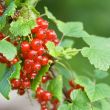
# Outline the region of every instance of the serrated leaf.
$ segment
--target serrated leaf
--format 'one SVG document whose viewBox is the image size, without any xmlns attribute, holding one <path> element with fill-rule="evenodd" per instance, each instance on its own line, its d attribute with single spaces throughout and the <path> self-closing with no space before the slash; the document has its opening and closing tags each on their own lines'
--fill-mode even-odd
<svg viewBox="0 0 110 110">
<path fill-rule="evenodd" d="M 15 11 L 16 11 L 17 6 L 16 5 L 14 1 L 10 2 L 10 3 L 5 12 L 4 13 L 5 16 L 13 16 Z"/>
<path fill-rule="evenodd" d="M 45 11 L 45 13 L 49 19 L 50 19 L 54 21 L 56 21 L 57 20 L 51 12 L 49 11 L 47 7 L 44 7 Z"/>
<path fill-rule="evenodd" d="M 110 59 L 109 61 L 110 55 L 110 38 L 106 38 L 94 36 L 90 36 L 92 37 L 84 38 L 83 37 L 84 41 L 91 47 L 84 47 L 81 52 L 83 56 L 88 58 L 91 64 L 92 64 L 97 68 L 101 70 L 107 71 L 109 69 L 110 63 Z M 102 45 L 99 45 L 100 44 Z"/>
<path fill-rule="evenodd" d="M 82 37 L 89 37 L 89 34 L 88 33 L 84 31 L 83 26 L 84 25 L 80 22 L 67 22 L 65 23 L 59 20 L 57 20 L 57 26 L 60 32 L 62 32 L 64 36 L 73 37 L 79 38 Z"/>
<path fill-rule="evenodd" d="M 48 72 L 50 66 L 48 65 L 43 67 L 42 67 L 35 79 L 33 81 L 31 87 L 32 90 L 35 91 L 41 82 L 42 80 L 43 75 L 44 76 L 46 72 Z"/>
<path fill-rule="evenodd" d="M 4 54 L 2 55 L 4 56 L 10 61 L 14 59 L 17 54 L 16 46 L 15 48 L 14 45 L 13 45 L 9 42 L 5 40 L 1 40 L 3 41 L 0 41 L 0 53 Z"/>
<path fill-rule="evenodd" d="M 6 16 L 1 16 L 0 19 L 0 30 L 5 26 L 6 22 Z"/>
<path fill-rule="evenodd" d="M 60 102 L 62 102 L 63 98 L 63 92 L 62 91 L 63 87 L 63 83 L 62 76 L 60 75 L 58 76 L 54 79 L 50 81 L 48 87 L 48 91 L 50 91 L 55 98 L 59 99 Z"/>
<path fill-rule="evenodd" d="M 31 33 L 31 28 L 32 30 L 35 26 L 36 25 L 34 20 L 32 19 L 30 19 L 26 20 L 28 19 L 23 19 L 21 16 L 17 21 L 13 21 L 11 24 L 10 30 L 13 35 L 16 36 L 26 36 Z"/>
<path fill-rule="evenodd" d="M 71 99 L 72 97 L 73 104 L 71 108 L 73 108 L 70 110 L 92 110 L 89 99 L 88 98 L 85 92 L 84 92 L 80 90 L 74 90 L 71 94 Z"/>
<path fill-rule="evenodd" d="M 84 89 L 91 102 L 94 102 L 105 98 L 109 98 L 110 96 L 110 86 L 109 86 L 106 84 L 100 83 L 102 84 L 95 84 L 90 80 L 86 77 L 80 77 L 78 78 L 74 81 L 78 84 L 79 84 L 84 87 Z"/>
<path fill-rule="evenodd" d="M 2 63 L 0 63 L 0 81 L 2 79 L 7 68 L 7 65 Z"/>
<path fill-rule="evenodd" d="M 59 46 L 55 46 L 55 44 L 54 43 L 49 41 L 49 42 L 46 43 L 46 46 L 48 50 L 50 55 L 54 57 L 56 57 L 60 56 L 63 50 L 63 48 Z"/>
<path fill-rule="evenodd" d="M 75 90 L 71 93 L 72 103 L 68 103 L 60 105 L 58 109 L 59 110 L 92 110 L 89 99 L 88 98 L 85 92 L 84 92 L 80 90 Z"/>
<path fill-rule="evenodd" d="M 9 99 L 9 95 L 11 88 L 11 86 L 8 80 L 8 77 L 9 79 L 11 72 L 12 74 L 13 70 L 12 68 L 7 68 L 2 79 L 1 81 L 0 79 L 0 93 L 7 99 Z"/>
<path fill-rule="evenodd" d="M 96 69 L 94 72 L 95 74 L 95 78 L 98 79 L 102 79 L 106 78 L 109 74 L 108 72 Z"/>
<path fill-rule="evenodd" d="M 95 91 L 93 97 L 91 98 L 92 102 L 106 98 L 110 98 L 110 86 L 106 84 L 102 83 L 101 84 L 97 84 L 95 87 Z"/>
<path fill-rule="evenodd" d="M 65 48 L 72 48 L 72 47 L 74 43 L 74 41 L 70 39 L 65 39 L 61 42 L 60 46 L 64 47 Z"/>
<path fill-rule="evenodd" d="M 10 79 L 19 79 L 20 77 L 20 73 L 21 67 L 20 63 L 15 63 L 17 64 L 13 65 L 13 68 L 14 70 L 10 77 Z"/>
</svg>

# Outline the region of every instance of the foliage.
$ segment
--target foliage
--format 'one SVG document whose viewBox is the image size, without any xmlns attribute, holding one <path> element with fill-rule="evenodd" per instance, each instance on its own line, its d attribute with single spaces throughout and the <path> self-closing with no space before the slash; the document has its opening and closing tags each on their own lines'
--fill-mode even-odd
<svg viewBox="0 0 110 110">
<path fill-rule="evenodd" d="M 83 26 L 83 23 L 79 22 L 64 22 L 58 19 L 49 11 L 47 7 L 45 7 L 45 14 L 48 19 L 52 20 L 52 23 L 56 25 L 57 29 L 62 36 L 62 37 L 58 45 L 50 41 L 46 43 L 45 47 L 50 58 L 48 65 L 42 67 L 36 76 L 35 79 L 31 79 L 31 90 L 35 93 L 37 89 L 41 86 L 47 89 L 52 95 L 52 99 L 58 99 L 60 104 L 59 105 L 58 110 L 109 110 L 110 108 L 109 106 L 110 102 L 109 100 L 110 96 L 110 86 L 102 81 L 100 84 L 99 80 L 103 79 L 109 76 L 109 72 L 110 62 L 109 58 L 110 56 L 110 38 L 100 37 L 102 36 L 91 35 L 86 32 Z M 20 56 L 21 49 L 20 45 L 22 41 L 28 41 L 32 48 L 31 42 L 35 36 L 31 33 L 33 28 L 37 28 L 35 18 L 41 17 L 40 13 L 33 7 L 38 1 L 36 0 L 28 1 L 30 0 L 25 0 L 25 2 L 21 1 L 23 0 L 15 1 L 9 0 L 11 1 L 6 2 L 6 9 L 0 18 L 0 31 L 5 32 L 3 28 L 8 27 L 7 31 L 11 34 L 0 40 L 0 57 L 5 57 L 7 61 L 12 63 L 14 58 Z M 0 60 L 0 93 L 7 99 L 9 99 L 9 95 L 11 88 L 10 80 L 15 79 L 20 80 L 21 70 L 23 69 L 22 65 L 23 65 L 25 61 L 20 61 L 12 65 L 5 64 Z M 87 61 L 89 60 L 88 64 L 91 65 L 92 70 L 93 73 L 89 72 L 89 75 L 93 77 L 91 78 L 83 74 L 81 75 L 72 67 L 69 62 L 70 62 L 72 58 L 77 59 L 78 55 L 85 59 L 88 58 Z M 42 84 L 42 79 L 48 71 L 51 77 L 50 81 L 46 84 Z M 75 45 L 74 39 L 79 39 L 86 44 L 79 48 Z M 78 69 L 80 69 L 81 63 L 85 64 L 79 58 L 76 62 L 79 62 Z M 15 15 L 18 10 L 20 11 L 20 15 L 13 19 Z M 18 41 L 19 45 L 16 47 L 13 40 Z M 69 84 L 70 80 L 74 82 L 74 87 Z M 82 67 L 84 71 L 88 72 L 87 67 Z M 68 97 L 68 89 L 72 90 Z M 10 38 L 10 42 L 6 39 L 9 37 Z M 74 63 L 75 66 L 75 62 Z"/>
</svg>

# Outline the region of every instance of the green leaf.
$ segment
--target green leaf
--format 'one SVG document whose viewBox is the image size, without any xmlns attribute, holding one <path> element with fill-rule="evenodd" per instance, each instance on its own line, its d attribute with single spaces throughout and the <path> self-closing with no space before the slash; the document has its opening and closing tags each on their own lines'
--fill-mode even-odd
<svg viewBox="0 0 110 110">
<path fill-rule="evenodd" d="M 1 16 L 0 19 L 0 30 L 5 26 L 6 22 L 6 16 Z"/>
<path fill-rule="evenodd" d="M 71 106 L 68 104 L 61 104 L 58 109 L 59 110 L 71 110 Z"/>
<path fill-rule="evenodd" d="M 16 6 L 14 1 L 13 1 L 11 2 L 10 2 L 6 10 L 0 18 L 0 31 L 3 27 L 4 29 L 5 23 L 6 25 L 6 20 L 7 16 L 11 16 L 15 14 L 14 13 L 16 10 Z"/>
<path fill-rule="evenodd" d="M 92 102 L 106 98 L 110 98 L 110 86 L 106 84 L 102 83 L 101 84 L 97 84 L 95 87 L 95 91 L 91 99 Z"/>
<path fill-rule="evenodd" d="M 58 62 L 56 62 L 55 67 L 55 71 L 56 69 L 57 73 L 62 75 L 65 79 L 70 80 L 70 79 L 73 80 L 76 75 L 76 73 L 70 69 L 73 69 L 69 67 L 71 66 L 66 62 L 62 61 Z"/>
<path fill-rule="evenodd" d="M 47 41 L 46 46 L 48 50 L 50 55 L 54 57 L 57 57 L 62 56 L 66 58 L 66 59 L 70 59 L 74 56 L 78 54 L 79 50 L 74 48 L 68 48 L 64 49 L 63 47 L 59 46 L 54 46 L 56 45 L 52 42 L 48 42 Z"/>
<path fill-rule="evenodd" d="M 65 23 L 61 21 L 58 20 L 57 22 L 57 26 L 60 32 L 62 32 L 64 36 L 73 37 L 79 38 L 82 37 L 89 37 L 88 33 L 84 31 L 83 26 L 84 25 L 80 22 L 69 22 Z"/>
<path fill-rule="evenodd" d="M 108 85 L 103 83 L 99 84 L 96 84 L 94 83 L 86 77 L 79 77 L 74 81 L 78 84 L 79 84 L 84 87 L 84 89 L 91 102 L 94 102 L 105 98 L 109 98 L 110 96 L 110 86 L 108 86 Z"/>
<path fill-rule="evenodd" d="M 55 98 L 59 99 L 59 100 L 61 103 L 63 99 L 63 95 L 62 91 L 63 87 L 63 83 L 62 76 L 60 75 L 55 78 L 56 79 L 51 80 L 48 86 L 48 91 L 50 91 Z"/>
<path fill-rule="evenodd" d="M 90 36 L 92 37 L 84 38 L 83 37 L 84 41 L 91 47 L 84 47 L 81 52 L 83 56 L 88 58 L 91 64 L 92 64 L 96 67 L 94 68 L 97 68 L 101 70 L 106 71 L 109 69 L 110 63 L 110 59 L 109 61 L 110 55 L 110 38 L 106 38 L 94 36 Z M 100 44 L 102 45 L 99 45 Z"/>
<path fill-rule="evenodd" d="M 13 21 L 11 24 L 10 30 L 13 35 L 16 36 L 26 36 L 31 33 L 31 28 L 32 30 L 35 26 L 36 25 L 34 20 L 32 19 L 30 19 L 26 20 L 28 19 L 23 19 L 21 16 L 17 21 Z"/>
<path fill-rule="evenodd" d="M 10 76 L 10 75 L 13 71 L 13 69 L 11 68 L 7 68 L 2 79 L 0 81 L 0 93 L 7 99 L 9 99 L 9 94 L 11 90 L 11 86 L 8 80 L 8 79 Z"/>
<path fill-rule="evenodd" d="M 85 92 L 84 92 L 80 90 L 74 90 L 71 94 L 71 99 L 72 97 L 73 104 L 71 108 L 71 110 L 92 110 L 89 100 Z"/>
<path fill-rule="evenodd" d="M 10 79 L 15 79 L 13 78 L 18 79 L 20 78 L 20 73 L 21 67 L 20 63 L 17 63 L 13 66 L 14 70 L 12 74 L 11 73 Z"/>
<path fill-rule="evenodd" d="M 74 43 L 74 41 L 70 39 L 65 39 L 61 42 L 60 46 L 64 47 L 65 48 L 72 48 L 72 47 Z"/>
<path fill-rule="evenodd" d="M 108 72 L 96 69 L 94 72 L 95 74 L 95 78 L 98 79 L 102 79 L 106 78 L 109 74 Z"/>
<path fill-rule="evenodd" d="M 15 45 L 13 45 L 7 41 L 6 40 L 2 40 L 1 42 L 0 40 L 0 53 L 4 54 L 2 55 L 4 56 L 10 61 L 14 59 L 17 54 L 17 51 L 15 47 L 13 46 Z"/>
<path fill-rule="evenodd" d="M 110 101 L 107 99 L 102 99 L 104 100 L 100 100 L 96 102 L 92 103 L 93 110 L 110 110 Z"/>
<path fill-rule="evenodd" d="M 45 13 L 49 19 L 50 19 L 54 21 L 56 21 L 57 20 L 51 12 L 49 11 L 47 7 L 44 7 L 45 11 Z"/>
<path fill-rule="evenodd" d="M 10 3 L 5 12 L 4 13 L 5 16 L 13 16 L 16 10 L 17 6 L 16 6 L 14 1 L 10 2 Z"/>
<path fill-rule="evenodd" d="M 54 43 L 49 41 L 49 42 L 46 43 L 46 46 L 48 50 L 50 55 L 54 57 L 57 57 L 61 55 L 63 48 L 59 46 L 55 46 L 55 44 Z"/>
<path fill-rule="evenodd" d="M 31 87 L 32 90 L 35 91 L 41 82 L 42 80 L 43 75 L 44 76 L 46 72 L 48 72 L 50 65 L 49 65 L 42 67 L 35 79 L 33 81 Z"/>
<path fill-rule="evenodd" d="M 7 65 L 2 63 L 0 63 L 0 81 L 2 79 L 7 68 Z"/>
<path fill-rule="evenodd" d="M 75 90 L 71 93 L 72 103 L 68 103 L 62 104 L 59 106 L 58 110 L 92 110 L 89 99 L 88 98 L 85 92 L 84 92 L 80 90 Z"/>
</svg>

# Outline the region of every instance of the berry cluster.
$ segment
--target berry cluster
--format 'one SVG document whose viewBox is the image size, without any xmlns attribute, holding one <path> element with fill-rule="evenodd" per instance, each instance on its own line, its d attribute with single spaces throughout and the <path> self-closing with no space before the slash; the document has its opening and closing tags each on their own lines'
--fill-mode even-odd
<svg viewBox="0 0 110 110">
<path fill-rule="evenodd" d="M 46 91 L 45 92 L 42 88 L 38 87 L 36 93 L 36 97 L 41 105 L 41 110 L 48 110 L 47 105 L 46 107 L 48 100 L 49 102 L 52 98 L 52 94 L 50 92 Z"/>
<path fill-rule="evenodd" d="M 52 106 L 51 110 L 57 110 L 57 109 L 59 102 L 57 99 L 53 99 L 52 101 L 52 94 L 50 92 L 46 91 L 45 91 L 40 87 L 38 87 L 36 91 L 36 99 L 37 97 L 39 104 L 40 102 L 41 108 L 41 110 L 48 110 L 47 104 L 50 100 Z"/>
<path fill-rule="evenodd" d="M 47 21 L 42 19 L 43 18 L 37 18 L 36 22 L 36 26 L 33 30 L 32 28 L 32 34 L 28 40 L 22 41 L 20 45 L 21 49 L 21 54 L 19 55 L 19 59 L 17 58 L 14 59 L 12 64 L 14 64 L 19 61 L 20 58 L 22 61 L 22 67 L 20 75 L 20 79 L 13 79 L 11 80 L 12 88 L 18 90 L 18 94 L 23 95 L 25 92 L 25 90 L 30 88 L 31 84 L 31 80 L 35 79 L 39 73 L 39 72 L 43 66 L 47 65 L 50 61 L 51 63 L 53 59 L 52 58 L 48 53 L 48 51 L 46 47 L 46 43 L 49 41 L 53 42 L 56 45 L 60 44 L 56 34 L 54 30 L 52 30 L 48 29 L 48 23 Z M 37 88 L 36 93 L 36 97 L 41 105 L 41 110 L 48 110 L 47 105 L 50 100 L 51 102 L 52 96 L 52 94 L 47 91 L 44 91 L 39 84 L 39 88 Z M 47 81 L 52 79 L 52 77 L 47 73 L 42 78 L 42 82 L 43 84 L 47 82 Z M 54 103 L 53 106 L 54 104 L 53 110 L 56 110 L 57 106 L 56 107 Z"/>
<path fill-rule="evenodd" d="M 31 81 L 35 79 L 39 73 L 39 72 L 42 68 L 42 67 L 47 65 L 53 62 L 53 58 L 48 54 L 48 51 L 46 47 L 46 43 L 49 41 L 53 42 L 56 45 L 60 44 L 59 43 L 59 39 L 58 39 L 56 34 L 54 30 L 50 29 L 48 29 L 48 25 L 49 25 L 47 21 L 41 18 L 37 18 L 36 21 L 36 27 L 30 32 L 32 32 L 31 35 L 24 40 L 21 40 L 23 39 L 19 37 L 15 40 L 13 41 L 12 42 L 10 38 L 5 39 L 10 42 L 14 45 L 19 48 L 20 45 L 20 51 L 16 57 L 11 61 L 8 61 L 0 52 L 0 62 L 2 63 L 6 63 L 8 67 L 9 67 L 15 64 L 19 61 L 23 62 L 21 64 L 20 78 L 18 79 L 12 79 L 10 80 L 12 87 L 12 89 L 17 90 L 19 95 L 23 95 L 27 89 L 30 89 L 31 83 Z M 42 89 L 41 86 L 40 84 L 36 91 L 36 95 L 35 95 L 41 105 L 41 110 L 48 110 L 48 106 L 47 108 L 48 102 L 51 103 L 52 107 L 52 110 L 57 110 L 58 104 L 59 103 L 57 99 L 53 99 L 51 93 Z M 45 84 L 47 81 L 52 79 L 52 77 L 48 71 L 42 78 L 42 84 Z M 0 40 L 4 39 L 6 36 L 2 33 L 0 33 Z"/>
</svg>

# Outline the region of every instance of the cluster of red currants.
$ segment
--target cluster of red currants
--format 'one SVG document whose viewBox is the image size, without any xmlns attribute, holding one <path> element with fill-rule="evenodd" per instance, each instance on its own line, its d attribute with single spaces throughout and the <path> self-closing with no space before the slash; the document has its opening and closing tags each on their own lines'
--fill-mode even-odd
<svg viewBox="0 0 110 110">
<path fill-rule="evenodd" d="M 41 18 L 37 18 L 36 21 L 36 26 L 33 30 L 32 28 L 32 34 L 29 39 L 29 42 L 28 40 L 22 41 L 20 45 L 21 49 L 21 53 L 19 58 L 22 60 L 22 67 L 20 75 L 20 79 L 13 79 L 11 80 L 11 84 L 13 89 L 17 89 L 18 90 L 18 94 L 23 95 L 25 92 L 25 90 L 30 88 L 31 84 L 31 80 L 35 79 L 44 65 L 45 67 L 50 61 L 51 63 L 53 59 L 52 58 L 48 53 L 48 51 L 46 47 L 46 43 L 49 41 L 53 42 L 56 45 L 60 44 L 56 34 L 54 30 L 49 30 L 48 27 L 48 22 L 45 20 Z M 46 104 L 47 106 L 48 101 L 51 101 L 52 97 L 52 94 L 50 92 L 46 91 L 45 91 L 39 86 L 36 91 L 36 97 L 41 105 L 41 110 L 48 110 Z M 42 78 L 42 83 L 46 83 L 47 81 L 52 79 L 48 72 Z M 16 57 L 13 61 L 13 65 L 14 64 L 20 60 L 17 58 Z M 57 110 L 57 106 L 54 104 L 53 110 Z"/>
<path fill-rule="evenodd" d="M 11 81 L 12 89 L 17 90 L 19 95 L 23 95 L 27 89 L 30 89 L 31 83 L 32 80 L 36 78 L 39 73 L 39 72 L 42 68 L 42 67 L 47 65 L 51 62 L 52 62 L 53 58 L 48 54 L 48 51 L 46 47 L 46 43 L 49 41 L 53 42 L 56 45 L 60 44 L 59 43 L 59 39 L 58 39 L 56 34 L 54 30 L 48 29 L 48 25 L 49 25 L 47 21 L 42 18 L 37 18 L 36 21 L 36 26 L 32 31 L 31 35 L 24 41 L 18 37 L 19 41 L 18 43 L 15 39 L 15 41 L 11 41 L 10 38 L 5 39 L 10 42 L 14 45 L 19 47 L 20 44 L 20 51 L 16 57 L 11 61 L 8 61 L 0 52 L 0 63 L 6 63 L 9 67 L 15 64 L 19 61 L 21 60 L 22 61 L 21 66 L 22 67 L 20 73 L 20 78 L 18 79 L 11 79 Z M 48 110 L 47 105 L 49 101 L 50 101 L 53 107 L 52 110 L 57 110 L 58 105 L 58 101 L 57 99 L 53 100 L 52 98 L 52 94 L 49 92 L 44 90 L 39 86 L 36 91 L 36 97 L 41 105 L 41 110 Z M 42 78 L 42 82 L 43 84 L 47 82 L 47 81 L 52 79 L 48 71 Z M 0 33 L 0 40 L 3 40 L 6 36 L 2 33 Z"/>
<path fill-rule="evenodd" d="M 36 93 L 36 99 L 37 97 L 39 104 L 40 102 L 41 108 L 41 110 L 48 110 L 47 104 L 50 100 L 52 106 L 51 110 L 57 110 L 57 109 L 59 102 L 57 99 L 53 99 L 52 101 L 52 94 L 50 92 L 46 91 L 45 91 L 40 87 L 38 87 Z"/>
</svg>

